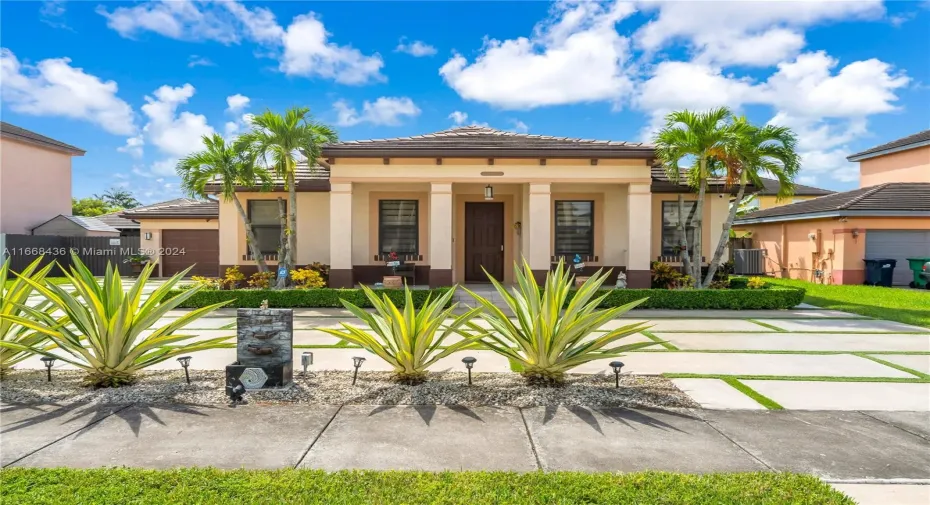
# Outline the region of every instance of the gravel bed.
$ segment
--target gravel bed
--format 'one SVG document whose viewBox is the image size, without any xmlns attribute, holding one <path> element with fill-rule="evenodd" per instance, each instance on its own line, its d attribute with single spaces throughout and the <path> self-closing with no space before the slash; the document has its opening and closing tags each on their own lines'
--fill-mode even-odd
<svg viewBox="0 0 930 505">
<path fill-rule="evenodd" d="M 614 376 L 569 374 L 564 387 L 529 387 L 520 375 L 507 373 L 474 373 L 472 386 L 467 386 L 467 375 L 462 372 L 431 373 L 427 381 L 415 386 L 396 384 L 390 380 L 390 372 L 359 372 L 357 385 L 352 386 L 352 373 L 344 371 L 321 371 L 305 375 L 300 372 L 295 374 L 293 385 L 287 389 L 251 391 L 246 394 L 246 401 L 255 404 L 301 403 L 306 404 L 370 404 L 374 405 L 435 404 L 478 406 L 484 405 L 526 407 L 553 405 L 616 407 L 693 408 L 700 407 L 669 380 L 660 376 L 622 375 L 619 388 L 615 388 Z M 182 371 L 155 371 L 141 373 L 136 385 L 93 390 L 81 385 L 82 373 L 77 371 L 55 371 L 51 383 L 46 382 L 46 372 L 39 370 L 11 371 L 0 383 L 0 401 L 23 403 L 51 402 L 63 404 L 77 402 L 117 404 L 136 403 L 158 404 L 171 403 L 202 404 L 228 404 L 224 386 L 225 377 L 222 371 L 192 371 L 192 383 L 187 385 Z"/>
</svg>

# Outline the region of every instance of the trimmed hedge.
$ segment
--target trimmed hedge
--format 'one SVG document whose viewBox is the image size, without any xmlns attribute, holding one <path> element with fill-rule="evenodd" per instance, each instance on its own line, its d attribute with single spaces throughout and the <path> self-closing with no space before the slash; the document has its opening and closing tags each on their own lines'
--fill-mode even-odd
<svg viewBox="0 0 930 505">
<path fill-rule="evenodd" d="M 358 306 L 367 308 L 372 306 L 361 289 L 343 289 L 322 288 L 318 289 L 258 290 L 202 290 L 180 304 L 180 308 L 198 308 L 229 300 L 234 300 L 225 307 L 238 308 L 258 308 L 263 300 L 268 300 L 270 308 L 324 308 L 328 307 L 343 308 L 341 300 L 345 300 Z M 450 288 L 437 288 L 426 290 L 412 290 L 412 297 L 416 308 L 421 307 L 431 293 L 433 299 L 445 293 Z M 399 307 L 403 307 L 405 303 L 404 289 L 376 289 L 376 294 L 385 294 Z M 173 290 L 169 296 L 173 296 L 182 292 L 181 290 Z"/>
<path fill-rule="evenodd" d="M 748 289 L 749 278 L 745 277 L 731 277 L 729 280 L 729 289 Z"/>
<path fill-rule="evenodd" d="M 725 310 L 738 310 L 769 309 L 776 310 L 793 308 L 802 302 L 805 294 L 805 289 L 772 287 L 764 289 L 706 289 L 702 290 L 684 289 L 677 290 L 655 289 L 624 289 L 603 291 L 609 293 L 600 305 L 601 308 L 616 307 L 644 298 L 649 299 L 636 309 L 659 309 L 704 310 L 720 309 Z"/>
</svg>

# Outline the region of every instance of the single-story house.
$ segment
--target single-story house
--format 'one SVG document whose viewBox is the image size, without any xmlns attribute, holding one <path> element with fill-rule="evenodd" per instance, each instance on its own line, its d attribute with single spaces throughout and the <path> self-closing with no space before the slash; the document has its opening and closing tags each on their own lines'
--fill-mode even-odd
<svg viewBox="0 0 930 505">
<path fill-rule="evenodd" d="M 32 235 L 46 235 L 76 237 L 120 237 L 120 231 L 110 226 L 94 217 L 66 215 L 59 215 L 31 229 Z"/>
<path fill-rule="evenodd" d="M 121 211 L 120 217 L 139 222 L 140 248 L 142 252 L 159 261 L 157 276 L 165 277 L 173 275 L 192 265 L 196 265 L 190 275 L 217 276 L 219 271 L 218 265 L 219 257 L 219 210 L 216 200 L 197 200 L 186 198 L 181 198 L 168 201 Z"/>
<path fill-rule="evenodd" d="M 513 281 L 513 263 L 525 258 L 540 279 L 559 257 L 581 256 L 587 273 L 601 267 L 626 272 L 629 287 L 650 286 L 650 262 L 662 257 L 674 263 L 680 231 L 677 227 L 677 194 L 685 194 L 686 209 L 693 209 L 696 197 L 682 182 L 670 182 L 656 165 L 653 145 L 631 142 L 588 140 L 507 132 L 485 127 L 466 126 L 418 136 L 377 140 L 347 141 L 325 146 L 316 165 L 302 165 L 297 175 L 297 266 L 319 261 L 330 265 L 330 286 L 339 287 L 378 282 L 386 273 L 385 260 L 391 252 L 416 265 L 416 283 L 443 287 L 454 283 L 487 282 L 483 269 L 504 282 Z M 287 195 L 280 180 L 269 193 L 239 188 L 238 198 L 251 217 L 260 248 L 270 264 L 275 264 L 280 234 L 278 199 Z M 244 227 L 233 202 L 219 201 L 219 271 L 236 264 L 245 274 L 256 270 L 246 243 Z M 709 260 L 727 216 L 731 189 L 717 179 L 710 185 L 703 216 L 703 257 Z M 140 214 L 124 212 L 124 216 L 139 220 Z M 147 220 L 142 220 L 142 232 L 146 232 Z"/>
<path fill-rule="evenodd" d="M 861 284 L 865 279 L 865 259 L 896 259 L 897 263 L 893 283 L 906 286 L 912 279 L 906 258 L 930 257 L 930 129 L 850 156 L 847 160 L 860 162 L 860 188 L 789 205 L 760 210 L 737 219 L 734 229 L 751 232 L 754 246 L 765 250 L 765 272 L 775 276 L 816 280 L 837 284 Z"/>
<path fill-rule="evenodd" d="M 794 192 L 790 197 L 784 198 L 779 198 L 778 195 L 780 189 L 780 185 L 778 181 L 773 179 L 762 178 L 763 187 L 758 189 L 752 194 L 752 198 L 747 205 L 748 208 L 753 208 L 757 210 L 762 210 L 778 206 L 804 201 L 834 193 L 834 191 L 819 188 L 800 184 L 795 184 Z"/>
<path fill-rule="evenodd" d="M 27 235 L 35 228 L 59 215 L 70 215 L 72 210 L 71 190 L 72 178 L 72 157 L 85 155 L 85 151 L 72 145 L 5 122 L 0 122 L 0 233 Z"/>
<path fill-rule="evenodd" d="M 140 223 L 134 220 L 125 218 L 121 216 L 123 210 L 119 210 L 111 213 L 95 216 L 98 220 L 120 231 L 120 237 L 138 237 L 140 234 Z"/>
</svg>

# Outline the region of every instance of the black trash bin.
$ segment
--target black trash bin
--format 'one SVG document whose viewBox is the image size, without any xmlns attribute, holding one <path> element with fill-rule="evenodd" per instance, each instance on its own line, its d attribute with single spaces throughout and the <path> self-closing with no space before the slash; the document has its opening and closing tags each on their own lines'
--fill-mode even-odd
<svg viewBox="0 0 930 505">
<path fill-rule="evenodd" d="M 892 287 L 893 274 L 896 264 L 896 260 L 892 259 L 864 259 L 866 267 L 864 285 L 875 285 L 888 287 Z"/>
</svg>

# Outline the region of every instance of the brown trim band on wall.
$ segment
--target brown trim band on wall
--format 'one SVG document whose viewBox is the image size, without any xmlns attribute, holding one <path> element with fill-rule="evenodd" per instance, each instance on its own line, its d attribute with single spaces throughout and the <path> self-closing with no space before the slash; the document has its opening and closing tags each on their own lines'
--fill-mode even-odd
<svg viewBox="0 0 930 505">
<path fill-rule="evenodd" d="M 324 157 L 359 158 L 383 158 L 387 157 L 402 158 L 433 158 L 437 157 L 452 158 L 574 158 L 625 159 L 641 159 L 654 157 L 655 153 L 654 148 L 630 147 L 617 149 L 603 148 L 530 149 L 508 148 L 456 148 L 452 147 L 386 148 L 345 146 L 343 147 L 324 147 L 322 153 Z"/>
</svg>

